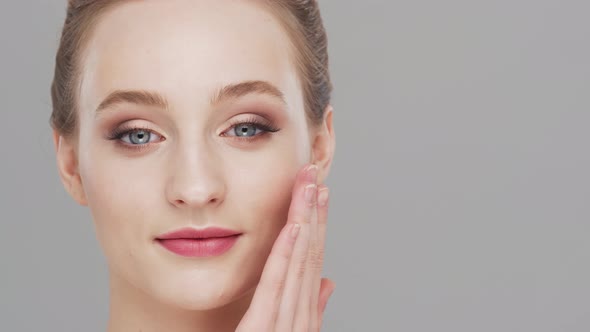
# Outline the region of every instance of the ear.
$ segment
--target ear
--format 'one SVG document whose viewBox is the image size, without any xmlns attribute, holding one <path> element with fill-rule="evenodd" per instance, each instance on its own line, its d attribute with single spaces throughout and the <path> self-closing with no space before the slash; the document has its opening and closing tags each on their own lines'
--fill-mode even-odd
<svg viewBox="0 0 590 332">
<path fill-rule="evenodd" d="M 323 121 L 319 128 L 314 131 L 312 142 L 312 162 L 318 166 L 318 184 L 322 184 L 329 173 L 335 150 L 335 134 L 333 126 L 333 107 L 329 104 L 325 109 Z"/>
<path fill-rule="evenodd" d="M 77 148 L 75 143 L 70 140 L 66 139 L 57 132 L 58 131 L 53 130 L 53 137 L 56 154 L 57 166 L 61 180 L 66 190 L 78 204 L 86 206 L 87 202 L 81 179 L 79 174 L 78 165 L 78 157 L 76 152 Z"/>
</svg>

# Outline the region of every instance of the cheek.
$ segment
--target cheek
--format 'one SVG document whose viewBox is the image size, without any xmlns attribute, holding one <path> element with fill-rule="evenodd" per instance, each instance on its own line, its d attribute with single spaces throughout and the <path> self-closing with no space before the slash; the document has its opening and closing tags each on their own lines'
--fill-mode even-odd
<svg viewBox="0 0 590 332">
<path fill-rule="evenodd" d="M 286 223 L 291 200 L 293 186 L 298 167 L 296 162 L 282 164 L 264 167 L 256 169 L 247 169 L 251 176 L 242 178 L 249 180 L 234 188 L 240 192 L 234 192 L 232 201 L 228 201 L 228 208 L 232 207 L 232 213 L 236 216 L 241 228 L 246 234 L 247 244 L 239 255 L 239 269 L 245 278 L 243 282 L 243 292 L 257 285 L 267 259 L 279 233 Z"/>
<path fill-rule="evenodd" d="M 240 192 L 234 192 L 233 198 L 237 200 L 239 204 L 229 204 L 240 208 L 235 212 L 243 228 L 252 242 L 252 254 L 249 259 L 253 260 L 251 265 L 261 267 L 270 251 L 280 231 L 287 221 L 288 212 L 290 207 L 293 187 L 299 165 L 296 161 L 287 159 L 280 163 L 275 162 L 255 168 L 248 168 L 249 175 L 242 177 L 243 181 L 236 189 Z"/>
<path fill-rule="evenodd" d="M 136 256 L 131 245 L 145 242 L 152 230 L 148 229 L 150 212 L 153 219 L 153 209 L 156 192 L 153 185 L 149 190 L 153 177 L 143 175 L 141 171 L 130 171 L 119 164 L 113 163 L 111 158 L 102 158 L 98 155 L 94 155 L 87 163 L 81 163 L 80 168 L 81 175 L 88 202 L 88 206 L 95 226 L 96 236 L 108 259 L 112 260 L 119 255 Z"/>
</svg>

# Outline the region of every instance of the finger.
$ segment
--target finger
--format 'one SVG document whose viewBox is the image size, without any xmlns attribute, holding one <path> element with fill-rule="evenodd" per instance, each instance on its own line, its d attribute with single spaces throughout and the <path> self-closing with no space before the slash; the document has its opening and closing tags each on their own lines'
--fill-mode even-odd
<svg viewBox="0 0 590 332">
<path fill-rule="evenodd" d="M 296 180 L 292 194 L 292 201 L 287 218 L 287 223 L 298 223 L 302 224 L 310 221 L 309 220 L 310 212 L 307 205 L 303 203 L 305 188 L 307 185 L 316 183 L 318 169 L 317 165 L 312 164 L 308 164 L 300 170 L 296 176 Z"/>
<path fill-rule="evenodd" d="M 300 213 L 290 213 L 291 218 L 301 218 L 301 229 L 299 239 L 296 243 L 287 275 L 285 287 L 281 301 L 279 315 L 277 319 L 276 326 L 276 331 L 291 331 L 300 294 L 303 277 L 306 270 L 306 264 L 309 248 L 310 225 L 309 221 L 312 215 L 312 207 L 310 203 L 306 201 L 305 190 L 294 197 L 291 209 Z M 309 182 L 304 187 L 311 191 L 312 194 L 316 193 L 317 187 L 313 181 L 315 181 L 315 174 L 312 174 L 304 180 Z M 314 172 L 315 168 L 310 170 Z"/>
<path fill-rule="evenodd" d="M 321 287 L 319 297 L 319 305 L 318 310 L 319 324 L 319 328 L 322 328 L 323 316 L 327 303 L 330 297 L 335 289 L 335 283 L 331 280 L 327 278 L 322 278 L 321 283 Z"/>
<path fill-rule="evenodd" d="M 316 313 L 319 306 L 318 302 L 320 293 L 321 277 L 324 259 L 326 227 L 327 223 L 327 206 L 329 190 L 326 185 L 322 184 L 318 188 L 317 217 L 316 241 L 317 245 L 315 249 L 315 257 L 316 262 L 313 266 L 313 270 L 314 276 L 312 277 L 311 302 L 311 316 L 310 325 L 311 331 L 319 331 L 320 327 L 319 317 Z"/>
<path fill-rule="evenodd" d="M 283 293 L 280 304 L 279 313 L 275 325 L 276 331 L 291 331 L 293 327 L 296 311 L 298 301 L 301 294 L 301 288 L 304 275 L 306 269 L 307 255 L 309 248 L 309 237 L 310 229 L 308 224 L 302 224 L 298 241 L 295 245 L 286 279 L 285 287 Z"/>
<path fill-rule="evenodd" d="M 301 227 L 299 224 L 286 224 L 281 231 L 274 244 L 265 265 L 259 282 L 249 308 L 243 318 L 244 324 L 239 325 L 239 331 L 245 331 L 260 330 L 269 331 L 273 328 L 284 286 L 285 277 L 287 273 L 295 242 Z"/>
<path fill-rule="evenodd" d="M 310 230 L 309 237 L 309 248 L 307 254 L 306 264 L 299 297 L 295 311 L 294 326 L 294 331 L 310 331 L 311 324 L 317 325 L 317 294 L 312 297 L 313 279 L 317 277 L 317 271 L 321 266 L 318 254 L 317 227 L 317 189 L 312 197 L 311 208 L 311 217 L 309 226 Z M 314 302 L 316 307 L 311 308 Z M 316 296 L 316 301 L 311 298 Z"/>
</svg>

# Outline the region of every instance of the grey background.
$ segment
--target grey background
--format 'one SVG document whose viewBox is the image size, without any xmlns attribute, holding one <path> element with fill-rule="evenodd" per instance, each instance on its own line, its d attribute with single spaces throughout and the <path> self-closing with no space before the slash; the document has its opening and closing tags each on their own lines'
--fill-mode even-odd
<svg viewBox="0 0 590 332">
<path fill-rule="evenodd" d="M 329 37 L 337 150 L 328 184 L 332 193 L 324 273 L 338 283 L 326 311 L 324 331 L 536 331 L 590 331 L 590 176 L 589 135 L 590 115 L 590 2 L 583 0 L 459 0 L 353 1 L 319 0 Z M 1 1 L 0 6 L 0 93 L 2 109 L 0 250 L 1 254 L 0 331 L 105 331 L 108 297 L 106 264 L 96 241 L 88 209 L 78 206 L 65 192 L 58 176 L 48 122 L 51 107 L 49 91 L 58 39 L 65 14 L 65 0 Z"/>
</svg>

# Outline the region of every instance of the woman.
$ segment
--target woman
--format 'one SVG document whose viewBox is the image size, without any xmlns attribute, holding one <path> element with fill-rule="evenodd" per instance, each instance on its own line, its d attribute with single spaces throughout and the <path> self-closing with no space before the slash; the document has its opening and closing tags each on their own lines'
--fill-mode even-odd
<svg viewBox="0 0 590 332">
<path fill-rule="evenodd" d="M 336 284 L 321 276 L 327 214 L 328 188 L 322 183 L 328 175 L 335 147 L 325 33 L 316 0 L 178 0 L 156 1 L 70 0 L 57 56 L 52 92 L 53 112 L 51 117 L 59 174 L 66 189 L 78 204 L 90 207 L 97 237 L 108 261 L 110 293 L 108 331 L 319 331 L 324 307 Z"/>
</svg>

